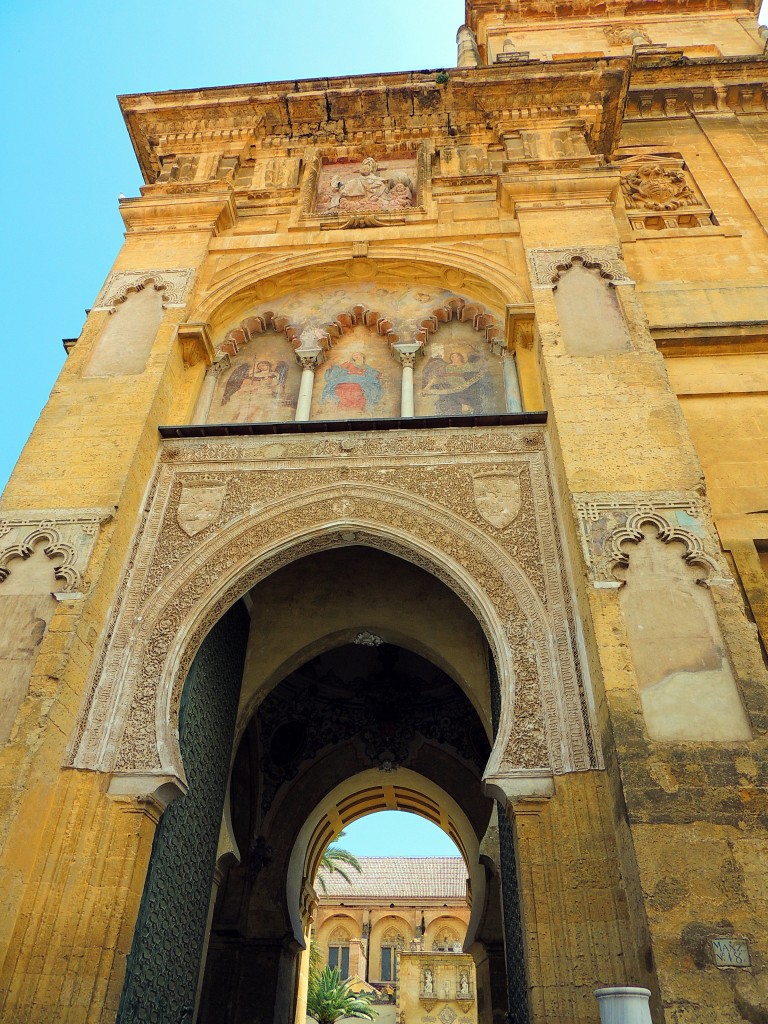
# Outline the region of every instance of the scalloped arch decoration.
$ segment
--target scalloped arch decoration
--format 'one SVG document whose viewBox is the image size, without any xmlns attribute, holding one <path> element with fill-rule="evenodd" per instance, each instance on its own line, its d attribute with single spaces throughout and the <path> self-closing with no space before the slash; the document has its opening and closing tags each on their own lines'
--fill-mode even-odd
<svg viewBox="0 0 768 1024">
<path fill-rule="evenodd" d="M 322 328 L 328 335 L 332 344 L 335 339 L 342 337 L 345 332 L 353 327 L 362 325 L 372 329 L 386 340 L 390 345 L 394 345 L 400 339 L 393 329 L 392 321 L 380 312 L 365 308 L 363 305 L 357 304 L 347 311 L 340 311 L 332 321 L 328 323 Z"/>
<path fill-rule="evenodd" d="M 445 304 L 434 309 L 431 316 L 422 321 L 415 335 L 415 340 L 422 343 L 426 342 L 431 334 L 435 334 L 444 325 L 454 320 L 465 323 L 470 323 L 474 330 L 483 334 L 485 341 L 491 345 L 497 344 L 502 332 L 494 316 L 477 303 L 469 303 L 459 297 L 449 299 Z"/>
<path fill-rule="evenodd" d="M 74 568 L 78 554 L 72 546 L 64 542 L 55 527 L 44 525 L 33 530 L 18 543 L 0 550 L 0 584 L 12 573 L 9 564 L 13 559 L 19 558 L 25 560 L 33 554 L 36 545 L 43 544 L 43 552 L 50 561 L 61 557 L 61 561 L 53 567 L 55 578 L 64 581 L 68 591 L 77 590 L 81 583 L 80 573 Z"/>
<path fill-rule="evenodd" d="M 624 550 L 624 544 L 640 544 L 645 538 L 642 528 L 649 525 L 657 529 L 657 538 L 666 544 L 679 543 L 685 547 L 685 553 L 681 556 L 688 565 L 698 565 L 706 571 L 707 577 L 718 573 L 717 563 L 705 552 L 701 539 L 694 533 L 671 523 L 661 512 L 652 509 L 638 511 L 629 516 L 624 526 L 616 528 L 609 536 L 605 545 L 603 561 L 609 572 L 616 578 L 616 570 L 627 568 L 630 563 L 630 553 Z"/>
<path fill-rule="evenodd" d="M 606 280 L 612 285 L 633 283 L 626 270 L 619 247 L 605 246 L 590 248 L 547 249 L 530 250 L 528 256 L 534 284 L 541 287 L 556 288 L 561 276 L 573 268 L 574 264 L 579 264 L 585 268 L 598 270 L 600 277 Z"/>
<path fill-rule="evenodd" d="M 284 333 L 287 340 L 295 349 L 299 347 L 299 333 L 286 316 L 268 311 L 258 316 L 250 316 L 244 319 L 238 327 L 229 331 L 218 347 L 219 352 L 233 356 L 257 335 L 273 331 L 277 333 Z"/>
</svg>

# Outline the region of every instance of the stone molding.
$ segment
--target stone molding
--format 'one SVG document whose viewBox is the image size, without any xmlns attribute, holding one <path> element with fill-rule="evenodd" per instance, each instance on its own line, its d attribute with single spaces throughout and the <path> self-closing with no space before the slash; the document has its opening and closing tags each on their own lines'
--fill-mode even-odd
<svg viewBox="0 0 768 1024">
<path fill-rule="evenodd" d="M 185 307 L 186 297 L 194 272 L 193 268 L 180 269 L 133 271 L 113 271 L 108 277 L 93 306 L 93 310 L 114 312 L 118 304 L 125 301 L 131 292 L 140 290 L 151 283 L 156 290 L 163 292 L 163 309 Z"/>
<path fill-rule="evenodd" d="M 16 558 L 27 559 L 39 542 L 44 544 L 43 553 L 54 562 L 54 576 L 66 583 L 64 590 L 57 592 L 57 598 L 81 596 L 83 579 L 100 526 L 112 518 L 112 511 L 103 509 L 69 510 L 55 509 L 51 510 L 16 512 L 11 511 L 0 513 L 0 586 L 13 570 L 8 565 Z"/>
<path fill-rule="evenodd" d="M 177 328 L 177 337 L 182 350 L 182 356 L 185 368 L 190 368 L 200 362 L 204 362 L 208 368 L 213 364 L 216 355 L 211 338 L 210 325 L 206 323 L 184 323 Z"/>
<path fill-rule="evenodd" d="M 388 551 L 427 570 L 455 591 L 479 619 L 496 658 L 504 698 L 498 737 L 485 773 L 487 779 L 567 772 L 601 766 L 592 719 L 592 705 L 577 644 L 577 632 L 553 497 L 544 430 L 528 426 L 522 430 L 449 429 L 426 436 L 408 433 L 173 440 L 165 443 L 104 645 L 93 673 L 82 719 L 72 740 L 68 765 L 100 771 L 174 775 L 183 780 L 176 727 L 181 688 L 196 650 L 215 621 L 243 594 L 279 567 L 317 551 L 357 543 Z M 476 508 L 472 480 L 475 473 L 512 470 L 519 474 L 521 507 L 510 524 L 495 528 Z M 192 538 L 178 523 L 177 508 L 183 489 L 213 474 L 226 481 L 226 495 L 215 521 Z M 425 453 L 441 473 L 423 474 Z"/>
<path fill-rule="evenodd" d="M 534 249 L 527 251 L 533 286 L 550 288 L 556 285 L 561 275 L 573 266 L 574 261 L 579 261 L 587 268 L 597 268 L 602 276 L 614 285 L 623 284 L 634 284 L 633 280 L 628 276 L 619 247 L 605 246 L 603 247 L 551 249 Z"/>
</svg>

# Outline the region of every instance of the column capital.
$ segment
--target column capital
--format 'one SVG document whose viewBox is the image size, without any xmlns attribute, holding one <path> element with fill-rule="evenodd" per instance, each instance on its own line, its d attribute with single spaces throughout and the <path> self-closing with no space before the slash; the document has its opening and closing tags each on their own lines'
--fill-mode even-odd
<svg viewBox="0 0 768 1024">
<path fill-rule="evenodd" d="M 423 351 L 423 345 L 420 343 L 398 343 L 391 346 L 391 350 L 394 357 L 405 367 L 414 367 L 416 359 Z"/>
<path fill-rule="evenodd" d="M 547 769 L 533 770 L 507 775 L 494 775 L 483 779 L 483 786 L 487 795 L 500 802 L 506 810 L 517 810 L 521 804 L 546 801 L 554 795 L 555 790 L 553 773 Z"/>
<path fill-rule="evenodd" d="M 209 323 L 181 323 L 177 329 L 177 337 L 182 350 L 182 356 L 185 368 L 190 368 L 200 362 L 204 362 L 209 367 L 215 362 L 215 354 L 211 338 L 211 332 Z"/>
<path fill-rule="evenodd" d="M 314 371 L 324 360 L 324 350 L 319 347 L 301 347 L 296 349 L 295 353 L 297 360 L 304 370 L 310 370 Z"/>
</svg>

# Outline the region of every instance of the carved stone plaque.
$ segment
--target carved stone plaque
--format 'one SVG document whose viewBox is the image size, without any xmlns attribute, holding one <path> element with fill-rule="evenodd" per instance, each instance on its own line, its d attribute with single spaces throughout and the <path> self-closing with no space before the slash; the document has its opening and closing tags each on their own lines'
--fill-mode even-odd
<svg viewBox="0 0 768 1024">
<path fill-rule="evenodd" d="M 315 210 L 321 214 L 370 213 L 407 209 L 415 205 L 417 171 L 415 158 L 388 158 L 379 162 L 372 157 L 367 157 L 361 161 L 354 163 L 345 162 L 325 163 L 320 168 Z"/>
<path fill-rule="evenodd" d="M 748 943 L 746 939 L 728 937 L 730 938 L 717 938 L 711 940 L 713 956 L 715 966 L 722 968 L 747 968 L 751 966 L 751 961 Z"/>
</svg>

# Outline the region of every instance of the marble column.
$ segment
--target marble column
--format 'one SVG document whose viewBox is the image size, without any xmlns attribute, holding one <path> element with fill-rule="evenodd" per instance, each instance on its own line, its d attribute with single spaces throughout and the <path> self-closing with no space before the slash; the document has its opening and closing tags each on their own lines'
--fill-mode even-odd
<svg viewBox="0 0 768 1024">
<path fill-rule="evenodd" d="M 302 369 L 302 374 L 296 410 L 294 419 L 298 422 L 308 421 L 310 417 L 315 371 L 317 367 L 323 361 L 323 351 L 322 348 L 300 348 L 295 352 Z"/>
<path fill-rule="evenodd" d="M 193 417 L 193 422 L 198 423 L 207 422 L 216 384 L 220 375 L 232 365 L 229 354 L 224 354 L 210 365 L 205 375 Z"/>
<path fill-rule="evenodd" d="M 418 344 L 397 344 L 392 346 L 395 356 L 401 364 L 402 368 L 401 395 L 401 418 L 411 418 L 415 416 L 414 386 L 414 367 L 417 355 L 421 352 L 422 346 Z"/>
</svg>

